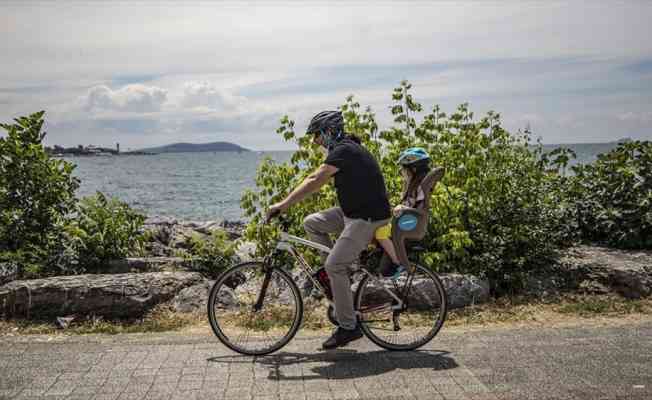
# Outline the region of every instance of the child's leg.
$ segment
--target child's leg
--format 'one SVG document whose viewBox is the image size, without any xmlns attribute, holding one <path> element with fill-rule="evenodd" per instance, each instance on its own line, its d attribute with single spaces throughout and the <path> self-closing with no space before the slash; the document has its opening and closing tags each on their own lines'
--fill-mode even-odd
<svg viewBox="0 0 652 400">
<path fill-rule="evenodd" d="M 394 264 L 400 264 L 400 262 L 396 253 L 393 243 L 390 239 L 377 239 L 382 248 L 383 248 L 390 258 Z"/>
</svg>

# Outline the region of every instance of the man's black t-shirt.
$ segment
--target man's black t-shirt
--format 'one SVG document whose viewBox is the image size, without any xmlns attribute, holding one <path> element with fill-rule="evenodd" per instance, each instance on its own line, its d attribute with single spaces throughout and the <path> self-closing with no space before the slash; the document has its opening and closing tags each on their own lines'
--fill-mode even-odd
<svg viewBox="0 0 652 400">
<path fill-rule="evenodd" d="M 327 156 L 325 163 L 337 167 L 338 171 L 335 175 L 335 185 L 340 206 L 345 216 L 351 218 L 370 219 L 374 221 L 390 218 L 390 207 L 382 174 L 379 165 L 371 153 L 361 145 L 347 138 L 337 143 Z"/>
</svg>

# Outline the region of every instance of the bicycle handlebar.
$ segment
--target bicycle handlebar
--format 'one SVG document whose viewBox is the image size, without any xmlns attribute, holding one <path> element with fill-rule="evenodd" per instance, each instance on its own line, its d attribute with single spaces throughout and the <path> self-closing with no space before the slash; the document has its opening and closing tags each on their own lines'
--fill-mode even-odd
<svg viewBox="0 0 652 400">
<path fill-rule="evenodd" d="M 280 210 L 276 210 L 276 211 L 268 215 L 264 222 L 265 224 L 269 224 L 275 218 L 277 218 L 280 224 L 282 232 L 287 232 L 289 229 L 290 224 L 288 220 L 282 216 Z"/>
<path fill-rule="evenodd" d="M 274 219 L 275 217 L 279 217 L 279 219 L 282 219 L 282 217 L 280 217 L 280 210 L 276 209 L 273 213 L 271 213 L 266 217 L 264 222 L 265 224 L 269 224 L 273 218 Z"/>
</svg>

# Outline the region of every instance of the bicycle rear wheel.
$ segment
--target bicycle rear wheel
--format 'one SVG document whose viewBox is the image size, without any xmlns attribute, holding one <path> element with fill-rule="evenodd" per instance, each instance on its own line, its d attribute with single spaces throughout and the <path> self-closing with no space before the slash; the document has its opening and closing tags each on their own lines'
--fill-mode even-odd
<svg viewBox="0 0 652 400">
<path fill-rule="evenodd" d="M 379 278 L 373 279 L 366 275 L 360 282 L 355 295 L 356 307 L 359 313 L 359 320 L 362 331 L 369 339 L 379 346 L 389 350 L 412 350 L 420 347 L 431 341 L 441 328 L 445 320 L 447 311 L 447 299 L 444 287 L 439 278 L 432 272 L 421 266 L 416 266 L 413 274 L 404 273 L 396 282 L 388 278 Z M 403 308 L 398 308 L 398 303 L 387 291 L 388 289 L 404 302 Z"/>
<path fill-rule="evenodd" d="M 211 326 L 215 334 L 222 343 L 236 352 L 247 355 L 264 355 L 279 350 L 293 338 L 300 326 L 303 314 L 303 304 L 299 290 L 288 273 L 278 268 L 268 268 L 261 262 L 249 262 L 234 266 L 220 275 L 210 292 L 208 303 L 208 315 Z"/>
</svg>

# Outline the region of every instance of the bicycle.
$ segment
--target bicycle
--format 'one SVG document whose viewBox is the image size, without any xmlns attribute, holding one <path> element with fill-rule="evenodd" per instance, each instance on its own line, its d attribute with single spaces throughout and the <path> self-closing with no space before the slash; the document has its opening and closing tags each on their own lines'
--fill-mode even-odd
<svg viewBox="0 0 652 400">
<path fill-rule="evenodd" d="M 328 300 L 328 319 L 337 325 L 329 282 L 323 267 L 315 271 L 291 243 L 304 245 L 325 253 L 332 250 L 326 246 L 287 233 L 288 227 L 283 221 L 280 236 L 273 252 L 261 261 L 251 261 L 235 265 L 222 273 L 211 289 L 208 300 L 208 314 L 211 327 L 216 336 L 225 346 L 240 354 L 256 356 L 269 354 L 282 348 L 295 336 L 303 320 L 304 305 L 302 296 L 294 279 L 284 268 L 289 263 L 284 253 L 288 253 L 322 296 Z M 447 310 L 447 299 L 444 287 L 437 275 L 416 263 L 412 263 L 399 279 L 383 278 L 372 273 L 368 265 L 383 251 L 378 249 L 363 251 L 358 262 L 358 281 L 352 283 L 355 288 L 354 306 L 361 329 L 364 335 L 377 345 L 388 350 L 413 350 L 426 344 L 436 336 L 445 321 Z"/>
</svg>

